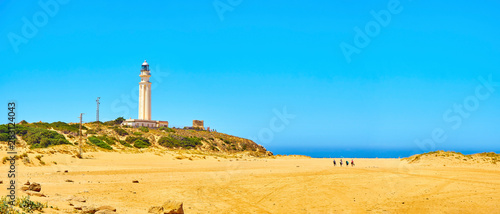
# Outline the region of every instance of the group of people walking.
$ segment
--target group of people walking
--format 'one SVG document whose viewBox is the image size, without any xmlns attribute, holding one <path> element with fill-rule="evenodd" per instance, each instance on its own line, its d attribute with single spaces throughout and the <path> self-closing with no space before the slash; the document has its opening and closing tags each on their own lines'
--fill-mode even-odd
<svg viewBox="0 0 500 214">
<path fill-rule="evenodd" d="M 343 160 L 341 158 L 339 162 L 340 166 L 344 165 L 343 164 Z M 352 158 L 351 160 L 351 164 L 352 168 L 354 166 L 354 162 Z M 347 159 L 345 162 L 346 166 L 349 166 L 349 162 Z M 333 165 L 336 166 L 336 163 L 337 165 L 335 158 L 333 161 Z"/>
</svg>

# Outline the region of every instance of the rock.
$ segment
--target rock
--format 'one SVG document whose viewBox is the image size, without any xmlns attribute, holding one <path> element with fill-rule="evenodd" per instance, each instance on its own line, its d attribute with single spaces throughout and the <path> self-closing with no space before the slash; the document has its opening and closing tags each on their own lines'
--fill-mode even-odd
<svg viewBox="0 0 500 214">
<path fill-rule="evenodd" d="M 88 213 L 93 214 L 97 212 L 98 211 L 97 208 L 96 208 L 93 206 L 82 206 L 82 212 L 84 213 Z"/>
<path fill-rule="evenodd" d="M 100 211 L 102 210 L 105 210 L 116 211 L 116 208 L 110 206 L 104 205 L 106 206 L 101 206 L 96 209 Z"/>
<path fill-rule="evenodd" d="M 116 214 L 116 212 L 115 211 L 107 210 L 100 210 L 94 213 L 97 214 Z"/>
<path fill-rule="evenodd" d="M 29 190 L 39 192 L 41 191 L 41 185 L 37 183 L 33 183 L 29 185 Z"/>
<path fill-rule="evenodd" d="M 29 181 L 28 181 L 23 185 L 28 185 L 29 187 L 30 183 Z"/>
<path fill-rule="evenodd" d="M 21 189 L 23 191 L 25 191 L 29 189 L 29 186 L 22 186 Z"/>
<path fill-rule="evenodd" d="M 153 206 L 149 208 L 148 213 L 161 214 L 163 214 L 163 208 L 160 206 Z"/>
<path fill-rule="evenodd" d="M 132 183 L 139 183 L 139 181 L 137 180 L 133 180 Z"/>
<path fill-rule="evenodd" d="M 183 203 L 169 200 L 170 201 L 165 202 L 162 206 L 152 206 L 148 211 L 148 213 L 163 214 L 184 214 L 183 207 Z"/>
<path fill-rule="evenodd" d="M 71 200 L 74 200 L 72 201 L 83 202 L 81 203 L 86 202 L 86 199 L 82 197 L 75 197 Z"/>
<path fill-rule="evenodd" d="M 47 197 L 42 193 L 33 191 L 29 190 L 25 192 L 30 196 Z"/>
<path fill-rule="evenodd" d="M 68 173 L 68 170 L 65 170 L 64 173 Z"/>
<path fill-rule="evenodd" d="M 168 200 L 170 201 L 165 202 L 163 206 L 162 206 L 164 210 L 163 210 L 165 214 L 182 214 L 184 213 L 183 208 L 183 204 L 182 202 L 172 201 Z"/>
<path fill-rule="evenodd" d="M 4 181 L 0 180 L 0 184 L 3 184 L 3 182 Z"/>
<path fill-rule="evenodd" d="M 86 202 L 86 199 L 82 197 L 76 196 L 72 195 L 74 196 L 70 196 L 67 200 L 68 201 L 83 202 L 81 203 Z"/>
<path fill-rule="evenodd" d="M 67 179 L 66 182 L 75 182 L 73 180 Z"/>
</svg>

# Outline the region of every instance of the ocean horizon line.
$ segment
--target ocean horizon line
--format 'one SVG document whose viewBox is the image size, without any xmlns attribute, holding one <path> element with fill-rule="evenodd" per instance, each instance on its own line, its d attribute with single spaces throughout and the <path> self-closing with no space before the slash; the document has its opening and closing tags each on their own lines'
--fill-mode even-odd
<svg viewBox="0 0 500 214">
<path fill-rule="evenodd" d="M 312 149 L 290 148 L 281 148 L 277 149 L 271 149 L 270 151 L 275 155 L 301 155 L 308 156 L 314 158 L 404 158 L 409 157 L 413 155 L 430 152 L 432 151 L 423 151 L 407 149 L 396 150 L 382 149 L 378 150 L 370 149 Z M 436 151 L 440 150 L 454 152 L 458 152 L 467 155 L 488 152 L 492 152 L 499 153 L 499 151 L 489 150 L 477 150 L 457 149 L 453 150 L 441 149 L 431 150 Z"/>
</svg>

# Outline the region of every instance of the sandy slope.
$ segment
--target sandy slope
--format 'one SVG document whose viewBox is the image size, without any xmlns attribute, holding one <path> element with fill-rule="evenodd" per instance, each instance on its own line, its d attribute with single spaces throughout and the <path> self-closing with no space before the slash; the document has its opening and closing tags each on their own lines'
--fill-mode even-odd
<svg viewBox="0 0 500 214">
<path fill-rule="evenodd" d="M 444 166 L 440 162 L 433 166 L 406 163 L 397 159 L 354 159 L 356 167 L 333 167 L 331 159 L 288 158 L 266 159 L 253 158 L 235 159 L 216 159 L 212 157 L 190 160 L 186 159 L 180 160 L 176 159 L 174 154 L 155 155 L 151 153 L 126 154 L 98 152 L 85 154 L 93 158 L 81 160 L 66 154 L 45 155 L 43 159 L 49 166 L 19 166 L 19 181 L 24 182 L 28 180 L 42 183 L 42 191 L 50 197 L 44 198 L 32 197 L 38 201 L 48 201 L 49 205 L 57 206 L 62 214 L 73 210 L 65 199 L 72 195 L 83 196 L 88 199 L 87 203 L 97 205 L 110 205 L 117 208 L 118 213 L 146 213 L 150 206 L 159 205 L 170 199 L 184 202 L 185 213 L 500 213 L 500 167 L 492 164 L 484 164 L 461 166 Z M 3 172 L 0 177 L 4 182 L 0 190 L 0 195 L 6 195 L 7 165 L 0 165 Z M 140 184 L 133 184 L 131 180 L 139 180 Z M 60 213 L 49 209 L 47 213 Z M 70 178 L 74 183 L 64 181 Z"/>
</svg>

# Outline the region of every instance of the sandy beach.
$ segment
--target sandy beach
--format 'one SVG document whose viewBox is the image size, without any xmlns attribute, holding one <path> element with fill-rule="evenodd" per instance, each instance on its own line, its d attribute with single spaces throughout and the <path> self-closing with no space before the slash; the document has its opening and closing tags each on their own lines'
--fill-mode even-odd
<svg viewBox="0 0 500 214">
<path fill-rule="evenodd" d="M 333 166 L 331 158 L 319 159 L 303 157 L 282 157 L 260 158 L 245 157 L 239 158 L 224 158 L 212 156 L 185 155 L 182 160 L 176 152 L 130 154 L 113 152 L 94 152 L 85 154 L 86 159 L 77 159 L 68 154 L 45 154 L 43 159 L 47 164 L 43 166 L 30 166 L 18 165 L 18 182 L 23 183 L 27 181 L 40 183 L 45 197 L 31 196 L 34 201 L 46 202 L 57 209 L 43 209 L 48 213 L 66 213 L 75 211 L 66 199 L 72 196 L 81 196 L 88 200 L 84 203 L 96 206 L 107 205 L 115 207 L 118 213 L 146 213 L 151 206 L 157 206 L 168 200 L 183 201 L 185 213 L 491 213 L 500 212 L 500 168 L 497 164 L 479 163 L 464 165 L 446 165 L 445 161 L 433 161 L 434 165 L 424 164 L 410 164 L 399 159 L 354 159 L 355 166 Z M 6 176 L 2 176 L 3 183 L 0 194 L 7 195 Z M 7 172 L 7 164 L 3 164 L 0 170 Z M 25 195 L 19 190 L 18 196 Z M 132 183 L 135 179 L 140 183 Z"/>
</svg>

